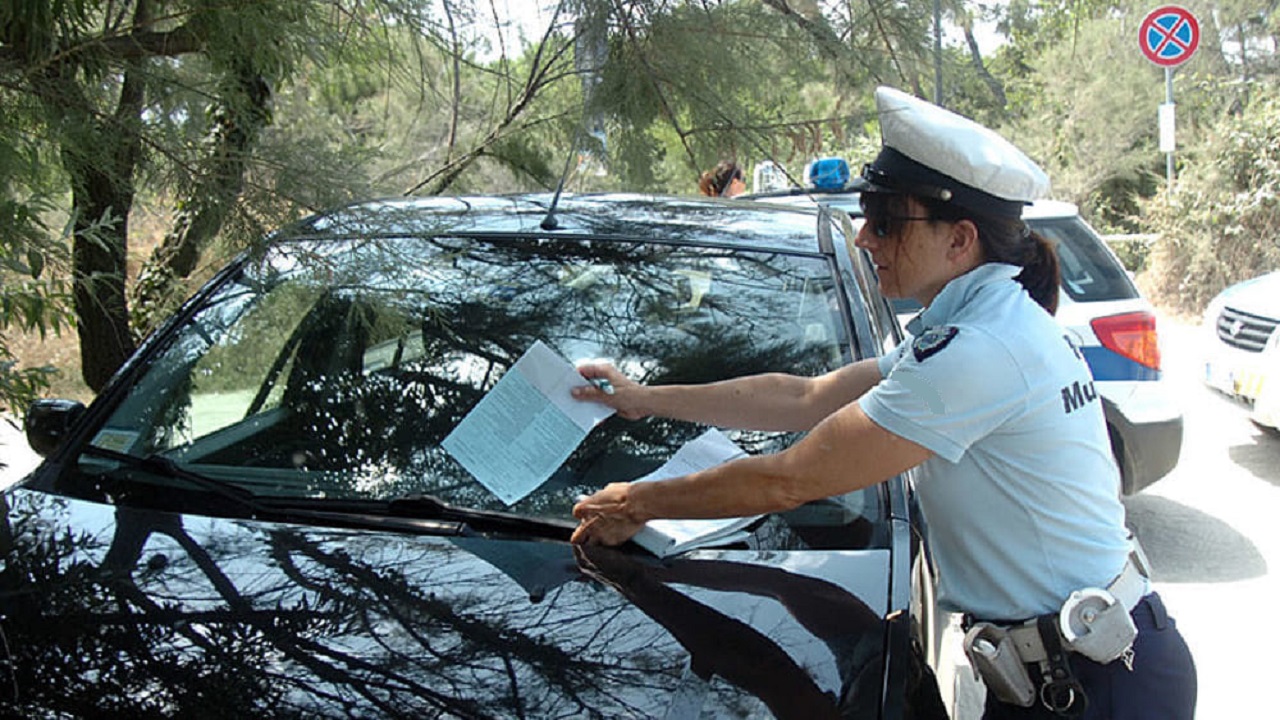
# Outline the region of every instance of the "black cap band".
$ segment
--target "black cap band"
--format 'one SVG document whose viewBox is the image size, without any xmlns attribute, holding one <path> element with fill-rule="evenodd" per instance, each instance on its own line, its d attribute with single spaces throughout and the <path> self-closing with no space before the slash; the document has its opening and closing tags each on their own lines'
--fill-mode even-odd
<svg viewBox="0 0 1280 720">
<path fill-rule="evenodd" d="M 934 170 L 885 145 L 874 162 L 864 166 L 862 176 L 854 180 L 852 188 L 859 191 L 907 194 L 943 200 L 980 214 L 1020 219 L 1025 202 L 1000 198 L 972 187 Z"/>
</svg>

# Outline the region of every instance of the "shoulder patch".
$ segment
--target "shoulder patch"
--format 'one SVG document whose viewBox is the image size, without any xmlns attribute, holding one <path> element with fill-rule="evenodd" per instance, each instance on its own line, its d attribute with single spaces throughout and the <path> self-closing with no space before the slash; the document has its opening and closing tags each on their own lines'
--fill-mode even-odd
<svg viewBox="0 0 1280 720">
<path fill-rule="evenodd" d="M 912 342 L 912 352 L 916 361 L 920 362 L 936 354 L 946 347 L 958 333 L 958 328 L 951 326 L 941 326 L 928 329 Z"/>
</svg>

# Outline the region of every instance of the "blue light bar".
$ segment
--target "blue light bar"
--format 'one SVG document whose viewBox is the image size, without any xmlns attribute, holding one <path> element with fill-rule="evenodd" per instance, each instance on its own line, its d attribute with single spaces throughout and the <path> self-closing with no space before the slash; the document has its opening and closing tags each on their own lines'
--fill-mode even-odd
<svg viewBox="0 0 1280 720">
<path fill-rule="evenodd" d="M 813 188 L 827 190 L 844 188 L 850 177 L 850 171 L 848 163 L 842 158 L 831 157 L 819 159 L 812 162 L 809 167 L 809 175 L 808 180 Z"/>
</svg>

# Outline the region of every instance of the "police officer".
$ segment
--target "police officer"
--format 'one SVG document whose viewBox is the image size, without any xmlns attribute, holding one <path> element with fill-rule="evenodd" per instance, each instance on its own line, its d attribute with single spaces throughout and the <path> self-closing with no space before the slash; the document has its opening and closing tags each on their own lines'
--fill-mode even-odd
<svg viewBox="0 0 1280 720">
<path fill-rule="evenodd" d="M 583 376 L 610 380 L 612 395 L 591 386 L 574 390 L 579 399 L 606 403 L 627 419 L 655 415 L 742 429 L 807 431 L 807 436 L 782 453 L 754 456 L 660 483 L 613 483 L 575 505 L 575 543 L 624 543 L 649 519 L 747 516 L 790 509 L 806 502 L 863 488 L 918 466 L 916 486 L 939 576 L 939 604 L 966 617 L 966 648 L 988 687 L 986 718 L 1192 719 L 1197 680 L 1191 654 L 1135 557 L 1117 492 L 1119 484 L 1101 407 L 1086 363 L 1054 319 L 1060 279 L 1056 250 L 1021 221 L 1022 207 L 1048 190 L 1045 174 L 1011 143 L 978 124 L 889 87 L 875 92 L 884 146 L 857 181 L 865 219 L 855 242 L 872 254 L 884 295 L 916 299 L 926 307 L 907 327 L 913 337 L 883 358 L 864 360 L 815 378 L 770 373 L 701 385 L 643 386 L 607 364 L 582 366 Z M 1017 663 L 991 663 L 1014 652 Z"/>
</svg>

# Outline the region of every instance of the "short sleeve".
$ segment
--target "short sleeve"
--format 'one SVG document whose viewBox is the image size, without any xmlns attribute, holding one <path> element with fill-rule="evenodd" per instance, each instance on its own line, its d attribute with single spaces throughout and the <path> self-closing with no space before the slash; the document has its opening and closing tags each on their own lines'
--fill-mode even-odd
<svg viewBox="0 0 1280 720">
<path fill-rule="evenodd" d="M 878 359 L 878 367 L 882 378 L 888 377 L 895 365 L 909 352 L 911 341 L 907 340 L 900 344 L 890 351 Z"/>
<path fill-rule="evenodd" d="M 877 424 L 893 433 L 923 446 L 950 462 L 957 462 L 972 444 L 991 433 L 1025 410 L 1028 385 L 1020 368 L 1007 348 L 997 339 L 971 326 L 937 326 L 902 346 L 900 356 L 880 383 L 859 401 L 863 411 Z"/>
</svg>

